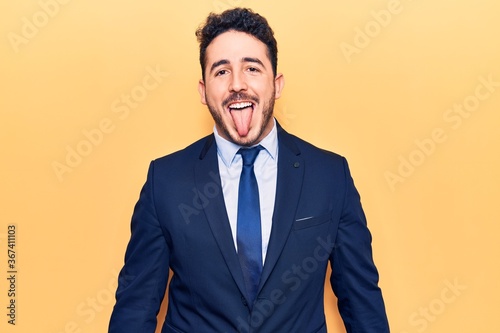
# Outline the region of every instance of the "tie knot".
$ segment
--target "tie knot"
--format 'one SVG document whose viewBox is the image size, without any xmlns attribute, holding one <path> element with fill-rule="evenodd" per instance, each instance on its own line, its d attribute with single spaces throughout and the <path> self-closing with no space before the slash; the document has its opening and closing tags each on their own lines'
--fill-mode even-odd
<svg viewBox="0 0 500 333">
<path fill-rule="evenodd" d="M 258 154 L 263 148 L 260 144 L 258 146 L 250 148 L 243 148 L 239 149 L 238 153 L 241 154 L 243 161 L 243 165 L 246 166 L 252 166 L 254 163 Z"/>
</svg>

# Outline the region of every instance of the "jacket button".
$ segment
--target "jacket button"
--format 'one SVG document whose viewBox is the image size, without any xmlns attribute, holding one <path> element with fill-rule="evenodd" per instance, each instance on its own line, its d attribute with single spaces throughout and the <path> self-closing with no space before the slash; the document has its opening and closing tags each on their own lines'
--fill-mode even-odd
<svg viewBox="0 0 500 333">
<path fill-rule="evenodd" d="M 246 300 L 244 296 L 243 297 L 242 295 L 241 300 L 243 304 L 243 305 L 247 306 L 248 305 Z"/>
</svg>

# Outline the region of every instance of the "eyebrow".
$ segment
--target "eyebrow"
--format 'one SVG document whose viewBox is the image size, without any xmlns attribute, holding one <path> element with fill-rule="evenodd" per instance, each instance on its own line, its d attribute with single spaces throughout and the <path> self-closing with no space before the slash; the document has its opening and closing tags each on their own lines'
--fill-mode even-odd
<svg viewBox="0 0 500 333">
<path fill-rule="evenodd" d="M 224 64 L 228 64 L 230 63 L 229 60 L 225 59 L 223 59 L 218 61 L 214 63 L 213 63 L 210 69 L 210 73 L 217 67 Z"/>
<path fill-rule="evenodd" d="M 263 67 L 265 67 L 262 61 L 257 58 L 249 57 L 245 57 L 241 59 L 241 62 L 245 62 L 256 63 L 262 66 Z M 226 59 L 222 59 L 213 63 L 210 69 L 210 73 L 217 67 L 221 65 L 229 64 L 230 62 L 230 61 Z"/>
<path fill-rule="evenodd" d="M 263 67 L 265 67 L 261 60 L 260 60 L 257 58 L 248 57 L 244 57 L 242 60 L 242 62 L 247 62 L 256 63 L 262 66 Z"/>
</svg>

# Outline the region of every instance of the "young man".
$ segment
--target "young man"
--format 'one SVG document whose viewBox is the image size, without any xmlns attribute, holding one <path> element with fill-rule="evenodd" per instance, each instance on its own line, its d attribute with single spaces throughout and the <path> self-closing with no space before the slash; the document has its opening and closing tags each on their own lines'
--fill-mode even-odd
<svg viewBox="0 0 500 333">
<path fill-rule="evenodd" d="M 383 299 L 378 284 L 378 274 L 372 259 L 371 236 L 345 158 L 317 148 L 283 130 L 273 117 L 273 107 L 284 86 L 284 76 L 277 73 L 277 44 L 267 20 L 247 9 L 236 8 L 217 15 L 211 14 L 203 27 L 197 31 L 203 79 L 199 83 L 201 102 L 207 106 L 215 121 L 214 133 L 177 152 L 153 161 L 132 218 L 132 233 L 121 274 L 109 331 L 113 333 L 154 333 L 156 326 L 156 318 L 167 284 L 169 269 L 174 273 L 170 282 L 168 310 L 162 332 L 213 333 L 229 332 L 296 333 L 327 332 L 324 313 L 324 284 L 328 261 L 332 268 L 331 283 L 348 333 L 380 333 L 389 332 Z"/>
</svg>

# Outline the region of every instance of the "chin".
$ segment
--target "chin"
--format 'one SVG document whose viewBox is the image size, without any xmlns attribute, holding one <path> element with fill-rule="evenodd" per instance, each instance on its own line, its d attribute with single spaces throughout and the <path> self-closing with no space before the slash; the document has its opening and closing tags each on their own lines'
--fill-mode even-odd
<svg viewBox="0 0 500 333">
<path fill-rule="evenodd" d="M 239 145 L 244 146 L 251 146 L 257 143 L 258 139 L 258 137 L 252 133 L 250 133 L 246 136 L 242 137 L 236 131 L 235 134 L 230 136 L 232 142 Z"/>
</svg>

